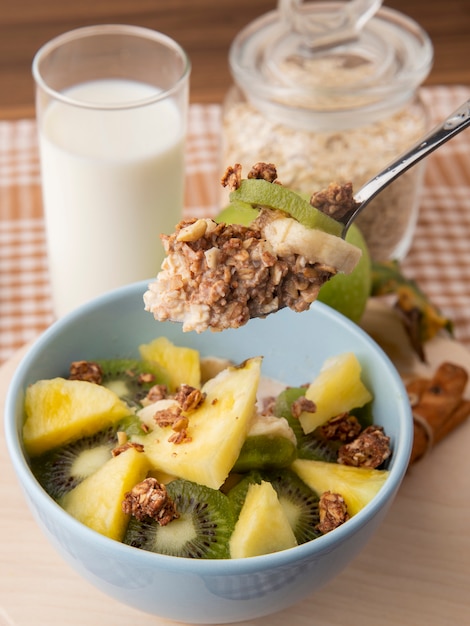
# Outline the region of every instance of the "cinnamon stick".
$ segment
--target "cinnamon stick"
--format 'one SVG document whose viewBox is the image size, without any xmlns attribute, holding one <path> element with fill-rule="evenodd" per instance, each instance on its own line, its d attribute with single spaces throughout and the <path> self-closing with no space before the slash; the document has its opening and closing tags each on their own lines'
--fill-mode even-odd
<svg viewBox="0 0 470 626">
<path fill-rule="evenodd" d="M 410 465 L 421 458 L 435 445 L 462 423 L 470 416 L 470 401 L 462 398 L 468 381 L 468 374 L 465 369 L 458 365 L 448 362 L 443 362 L 437 369 L 431 379 L 419 378 L 412 379 L 405 385 L 409 396 L 414 418 L 414 441 L 410 461 Z"/>
</svg>

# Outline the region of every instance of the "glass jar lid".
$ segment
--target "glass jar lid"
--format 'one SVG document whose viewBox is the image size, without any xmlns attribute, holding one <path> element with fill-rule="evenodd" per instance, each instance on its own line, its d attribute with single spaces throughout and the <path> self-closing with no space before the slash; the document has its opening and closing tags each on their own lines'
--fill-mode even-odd
<svg viewBox="0 0 470 626">
<path fill-rule="evenodd" d="M 353 0 L 349 2 L 303 2 L 299 0 L 279 0 L 277 9 L 258 18 L 237 35 L 230 48 L 229 63 L 235 82 L 253 106 L 280 122 L 299 128 L 328 130 L 346 128 L 373 122 L 392 113 L 410 100 L 431 69 L 433 57 L 433 48 L 429 36 L 417 23 L 400 12 L 380 7 L 380 0 Z"/>
</svg>

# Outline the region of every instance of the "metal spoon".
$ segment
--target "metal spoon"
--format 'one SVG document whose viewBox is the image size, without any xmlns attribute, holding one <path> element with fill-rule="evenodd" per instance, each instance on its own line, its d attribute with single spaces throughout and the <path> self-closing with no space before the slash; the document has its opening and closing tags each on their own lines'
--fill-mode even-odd
<svg viewBox="0 0 470 626">
<path fill-rule="evenodd" d="M 353 197 L 358 204 L 337 220 L 344 225 L 342 235 L 344 239 L 350 226 L 371 200 L 393 181 L 418 162 L 470 125 L 470 100 L 467 100 L 454 112 L 395 160 L 382 171 L 362 186 Z"/>
</svg>

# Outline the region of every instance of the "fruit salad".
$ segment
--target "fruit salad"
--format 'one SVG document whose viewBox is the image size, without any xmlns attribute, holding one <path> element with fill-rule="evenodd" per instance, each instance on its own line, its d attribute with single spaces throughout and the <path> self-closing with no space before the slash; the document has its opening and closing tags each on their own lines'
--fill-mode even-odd
<svg viewBox="0 0 470 626">
<path fill-rule="evenodd" d="M 262 357 L 256 356 L 237 365 L 218 358 L 203 358 L 196 349 L 175 345 L 163 336 L 139 347 L 139 358 L 72 362 L 67 373 L 31 384 L 26 391 L 23 441 L 32 472 L 48 494 L 72 516 L 98 533 L 136 548 L 179 557 L 217 559 L 246 558 L 291 548 L 331 532 L 354 516 L 376 495 L 388 477 L 387 463 L 391 453 L 390 440 L 371 415 L 371 393 L 361 379 L 361 365 L 354 353 L 344 352 L 326 360 L 318 374 L 307 384 L 299 380 L 299 387 L 289 387 L 262 377 Z"/>
</svg>

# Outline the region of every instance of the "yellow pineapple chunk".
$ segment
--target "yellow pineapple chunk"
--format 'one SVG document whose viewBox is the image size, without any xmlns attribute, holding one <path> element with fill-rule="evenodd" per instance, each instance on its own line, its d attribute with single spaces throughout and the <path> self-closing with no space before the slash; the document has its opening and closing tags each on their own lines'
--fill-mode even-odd
<svg viewBox="0 0 470 626">
<path fill-rule="evenodd" d="M 199 388 L 201 384 L 201 373 L 199 352 L 191 348 L 177 346 L 165 337 L 161 336 L 147 344 L 142 344 L 139 348 L 142 359 L 156 362 L 163 367 L 169 377 L 169 383 L 173 392 L 180 384 L 187 384 Z"/>
<path fill-rule="evenodd" d="M 263 481 L 259 484 L 254 483 L 249 486 L 246 497 L 229 543 L 231 558 L 243 558 L 272 553 L 297 546 L 297 541 L 288 518 L 273 486 L 268 482 Z"/>
<path fill-rule="evenodd" d="M 357 514 L 378 492 L 385 482 L 389 474 L 388 470 L 382 470 L 349 466 L 321 461 L 298 459 L 290 466 L 304 482 L 320 496 L 327 490 L 340 495 L 344 498 L 350 516 Z"/>
<path fill-rule="evenodd" d="M 153 468 L 216 489 L 223 484 L 238 457 L 250 426 L 255 409 L 257 391 L 260 375 L 262 357 L 256 357 L 246 361 L 242 365 L 229 367 L 207 382 L 202 389 L 206 396 L 202 404 L 195 410 L 186 414 L 188 418 L 187 437 L 190 439 L 179 444 L 168 440 L 175 433 L 170 426 L 162 427 L 156 425 L 150 434 L 142 436 L 133 436 L 133 440 L 143 444 Z M 151 409 L 151 405 L 141 411 L 147 413 Z"/>
<path fill-rule="evenodd" d="M 129 408 L 114 392 L 104 387 L 90 382 L 57 378 L 38 381 L 27 388 L 25 398 L 25 411 L 26 417 L 23 429 L 23 439 L 26 450 L 32 456 L 39 455 L 48 450 L 95 433 L 129 414 Z"/>
<path fill-rule="evenodd" d="M 122 541 L 130 517 L 122 511 L 122 504 L 125 494 L 146 477 L 149 465 L 144 453 L 137 451 L 131 447 L 117 456 L 110 459 L 98 470 L 65 495 L 60 502 L 64 509 L 75 518 L 90 528 L 108 537 L 118 541 Z"/>
<path fill-rule="evenodd" d="M 331 418 L 352 409 L 361 407 L 372 400 L 372 396 L 361 380 L 361 366 L 355 354 L 350 352 L 327 358 L 318 375 L 308 387 L 305 395 L 307 399 L 312 400 L 316 406 L 316 411 L 312 413 L 308 412 L 302 412 L 299 418 L 303 431 L 307 434 L 311 432 Z"/>
</svg>

